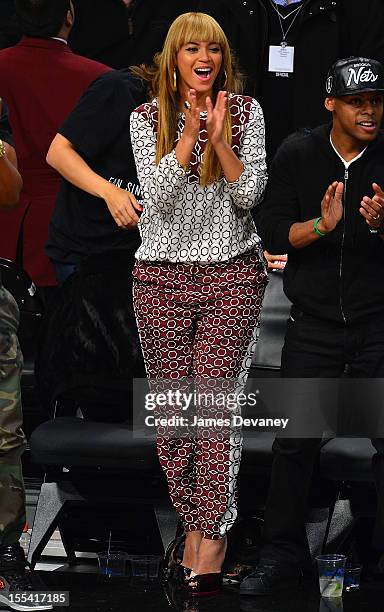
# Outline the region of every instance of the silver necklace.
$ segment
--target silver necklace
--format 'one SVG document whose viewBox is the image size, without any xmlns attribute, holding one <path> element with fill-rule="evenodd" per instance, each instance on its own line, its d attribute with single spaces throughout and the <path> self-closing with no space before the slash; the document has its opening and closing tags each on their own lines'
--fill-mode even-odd
<svg viewBox="0 0 384 612">
<path fill-rule="evenodd" d="M 277 7 L 272 0 L 270 0 L 272 6 L 277 13 L 281 30 L 282 36 L 282 40 L 280 44 L 281 48 L 287 47 L 286 38 L 294 23 L 297 17 L 304 6 L 304 2 L 298 7 L 285 16 L 281 15 Z M 288 28 L 284 31 L 282 20 L 287 18 L 294 13 L 294 16 Z"/>
<path fill-rule="evenodd" d="M 287 14 L 286 15 L 282 15 L 279 11 L 276 4 L 272 1 L 274 0 L 270 0 L 272 6 L 276 12 L 280 17 L 280 19 L 285 20 L 295 13 L 299 12 L 303 6 L 301 3 L 298 7 L 297 7 L 291 11 Z"/>
</svg>

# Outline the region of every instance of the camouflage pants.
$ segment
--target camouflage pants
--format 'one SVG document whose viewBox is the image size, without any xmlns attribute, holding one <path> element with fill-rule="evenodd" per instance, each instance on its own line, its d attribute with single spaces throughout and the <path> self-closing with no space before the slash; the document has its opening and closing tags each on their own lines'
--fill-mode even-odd
<svg viewBox="0 0 384 612">
<path fill-rule="evenodd" d="M 25 523 L 25 495 L 21 464 L 21 456 L 25 447 L 25 437 L 21 428 L 22 424 L 22 415 L 20 385 L 20 377 L 23 362 L 17 336 L 17 330 L 19 319 L 19 314 L 16 302 L 0 283 L 0 545 L 8 545 L 18 541 Z"/>
</svg>

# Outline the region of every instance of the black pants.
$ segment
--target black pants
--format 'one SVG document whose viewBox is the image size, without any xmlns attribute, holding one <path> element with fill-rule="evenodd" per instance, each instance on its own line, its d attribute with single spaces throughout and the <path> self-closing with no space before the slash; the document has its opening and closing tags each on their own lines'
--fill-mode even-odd
<svg viewBox="0 0 384 612">
<path fill-rule="evenodd" d="M 346 365 L 349 364 L 351 377 L 384 377 L 384 318 L 379 316 L 366 321 L 349 325 L 334 324 L 305 315 L 293 308 L 291 317 L 288 321 L 282 356 L 282 367 L 281 376 L 286 377 L 320 377 L 329 378 L 342 376 Z M 317 438 L 308 439 L 276 438 L 273 446 L 274 458 L 265 515 L 264 542 L 261 558 L 264 561 L 272 559 L 297 563 L 306 568 L 311 562 L 305 527 L 308 493 L 312 475 L 314 460 L 318 452 L 321 440 Z M 373 459 L 373 466 L 378 494 L 378 509 L 375 530 L 375 546 L 384 548 L 384 440 L 372 439 L 377 452 Z"/>
</svg>

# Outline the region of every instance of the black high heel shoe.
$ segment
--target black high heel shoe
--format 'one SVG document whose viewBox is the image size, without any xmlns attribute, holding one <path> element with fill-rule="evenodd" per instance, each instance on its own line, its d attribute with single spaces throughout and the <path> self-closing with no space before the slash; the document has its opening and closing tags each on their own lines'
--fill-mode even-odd
<svg viewBox="0 0 384 612">
<path fill-rule="evenodd" d="M 218 594 L 222 586 L 222 572 L 216 573 L 198 574 L 188 579 L 185 586 L 187 590 L 190 595 L 198 597 L 205 596 L 209 596 Z"/>
<path fill-rule="evenodd" d="M 187 583 L 190 578 L 190 575 L 192 571 L 192 569 L 184 566 L 179 563 L 178 563 L 173 567 L 173 572 L 170 578 L 173 581 L 183 586 Z"/>
<path fill-rule="evenodd" d="M 165 583 L 171 581 L 175 584 L 181 586 L 185 586 L 186 583 L 190 576 L 192 569 L 186 567 L 181 564 L 182 556 L 182 551 L 185 539 L 185 534 L 172 541 L 168 547 L 163 559 L 162 576 L 162 581 Z"/>
</svg>

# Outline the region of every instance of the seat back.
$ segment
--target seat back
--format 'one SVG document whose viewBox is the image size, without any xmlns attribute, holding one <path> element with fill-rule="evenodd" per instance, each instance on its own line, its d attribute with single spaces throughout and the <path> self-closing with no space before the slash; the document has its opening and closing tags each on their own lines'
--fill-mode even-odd
<svg viewBox="0 0 384 612">
<path fill-rule="evenodd" d="M 269 273 L 269 282 L 264 297 L 261 314 L 261 323 L 259 339 L 256 348 L 252 361 L 252 368 L 263 370 L 279 370 L 281 365 L 281 353 L 284 342 L 286 323 L 289 315 L 291 304 L 283 291 L 283 276 L 282 272 L 276 270 Z"/>
<path fill-rule="evenodd" d="M 18 336 L 24 360 L 23 376 L 33 374 L 38 335 L 39 334 L 43 312 L 43 306 L 39 297 L 36 292 L 36 287 L 27 273 L 15 262 L 4 258 L 0 258 L 0 267 L 2 282 L 3 286 L 12 294 L 18 305 L 20 313 L 20 323 L 18 332 Z"/>
<path fill-rule="evenodd" d="M 52 414 L 56 400 L 68 402 L 69 414 L 73 414 L 71 400 L 87 412 L 87 419 L 93 412 L 110 414 L 115 410 L 128 415 L 132 402 L 132 382 L 134 378 L 145 378 L 145 370 L 132 300 L 132 269 L 135 255 L 130 252 L 106 252 L 100 255 L 90 257 L 83 261 L 58 291 L 48 306 L 41 335 L 36 363 L 36 375 L 41 400 L 45 408 Z M 67 409 L 59 414 L 68 414 Z"/>
<path fill-rule="evenodd" d="M 36 287 L 27 273 L 14 261 L 0 257 L 0 268 L 2 279 L 2 283 L 13 296 L 18 304 L 20 311 L 35 312 L 33 313 L 41 312 L 42 306 L 41 302 L 36 293 Z"/>
</svg>

